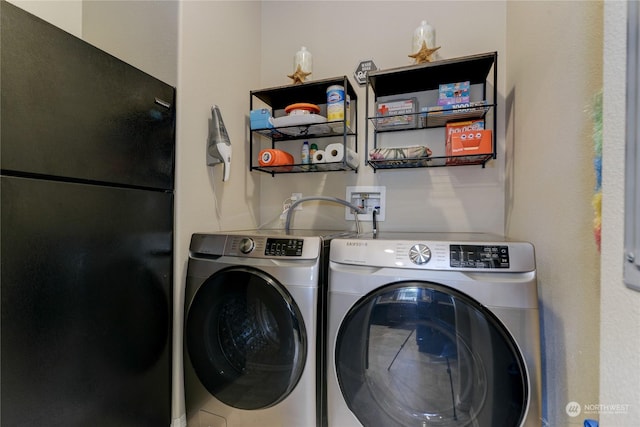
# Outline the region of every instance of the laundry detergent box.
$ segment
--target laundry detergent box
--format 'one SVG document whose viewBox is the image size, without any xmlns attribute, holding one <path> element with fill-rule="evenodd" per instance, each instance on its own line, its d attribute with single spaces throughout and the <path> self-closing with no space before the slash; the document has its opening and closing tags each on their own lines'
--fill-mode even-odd
<svg viewBox="0 0 640 427">
<path fill-rule="evenodd" d="M 484 157 L 476 157 L 479 155 L 489 155 L 493 153 L 492 134 L 491 130 L 478 129 L 476 130 L 469 130 L 452 134 L 451 139 L 451 150 L 455 164 L 461 164 L 478 163 L 484 160 Z"/>
<path fill-rule="evenodd" d="M 468 131 L 483 130 L 485 129 L 485 123 L 484 119 L 476 119 L 474 120 L 457 121 L 447 122 L 445 128 L 445 155 L 447 156 L 446 165 L 460 164 L 457 159 L 449 157 L 454 155 L 452 145 L 452 137 L 453 135 Z"/>
</svg>

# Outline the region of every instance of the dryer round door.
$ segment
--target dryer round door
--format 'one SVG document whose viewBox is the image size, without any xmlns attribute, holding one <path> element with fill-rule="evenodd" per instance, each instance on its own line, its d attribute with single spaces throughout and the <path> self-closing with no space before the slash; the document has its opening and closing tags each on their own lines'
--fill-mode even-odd
<svg viewBox="0 0 640 427">
<path fill-rule="evenodd" d="M 307 340 L 303 318 L 291 295 L 271 276 L 257 269 L 238 267 L 233 267 L 219 271 L 206 280 L 196 293 L 188 310 L 185 325 L 185 338 L 189 359 L 200 381 L 207 390 L 220 401 L 234 408 L 250 410 L 267 408 L 278 403 L 291 393 L 302 375 L 307 353 Z"/>
<path fill-rule="evenodd" d="M 520 426 L 525 415 L 528 396 L 526 369 L 516 343 L 500 321 L 488 310 L 467 296 L 448 287 L 424 281 L 396 282 L 381 288 L 360 299 L 346 315 L 338 332 L 335 351 L 335 366 L 341 391 L 348 406 L 364 427 L 415 426 L 445 426 L 450 427 L 473 426 L 490 426 L 513 427 Z"/>
</svg>

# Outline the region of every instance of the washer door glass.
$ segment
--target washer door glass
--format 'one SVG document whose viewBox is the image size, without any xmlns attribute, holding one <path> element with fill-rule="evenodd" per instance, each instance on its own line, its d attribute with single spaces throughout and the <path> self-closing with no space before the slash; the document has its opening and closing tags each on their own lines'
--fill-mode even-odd
<svg viewBox="0 0 640 427">
<path fill-rule="evenodd" d="M 489 426 L 512 427 L 519 426 L 524 417 L 528 397 L 526 371 L 516 344 L 499 320 L 477 302 L 451 288 L 428 282 L 400 282 L 377 290 L 361 299 L 347 314 L 338 333 L 336 348 L 336 369 L 341 390 L 350 409 L 365 427 L 416 426 Z"/>
<path fill-rule="evenodd" d="M 293 389 L 302 375 L 307 352 L 307 339 L 302 315 L 289 293 L 270 276 L 258 270 L 238 267 L 222 270 L 209 278 L 196 293 L 187 313 L 185 336 L 188 354 L 197 376 L 210 393 L 222 402 L 232 407 L 249 410 L 267 408 L 283 400 Z"/>
</svg>

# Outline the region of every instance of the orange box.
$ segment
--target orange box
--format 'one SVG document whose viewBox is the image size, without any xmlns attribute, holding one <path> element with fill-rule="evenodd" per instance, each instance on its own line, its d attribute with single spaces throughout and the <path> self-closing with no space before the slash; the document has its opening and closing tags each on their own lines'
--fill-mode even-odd
<svg viewBox="0 0 640 427">
<path fill-rule="evenodd" d="M 468 156 L 489 155 L 493 154 L 492 134 L 491 130 L 477 129 L 479 130 L 472 130 L 451 134 L 447 146 L 447 156 L 457 156 L 448 160 L 452 164 L 459 164 L 480 163 L 485 158 L 481 157 L 470 157 Z"/>
<path fill-rule="evenodd" d="M 455 158 L 449 157 L 453 155 L 451 146 L 452 140 L 452 135 L 468 131 L 485 130 L 484 119 L 474 119 L 476 120 L 455 121 L 447 122 L 445 128 L 445 153 L 447 157 L 446 162 L 447 165 L 459 164 Z"/>
</svg>

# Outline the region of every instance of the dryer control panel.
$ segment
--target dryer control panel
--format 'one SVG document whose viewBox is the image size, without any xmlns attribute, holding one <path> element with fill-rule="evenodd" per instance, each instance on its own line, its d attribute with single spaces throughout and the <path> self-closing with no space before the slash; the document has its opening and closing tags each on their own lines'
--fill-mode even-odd
<svg viewBox="0 0 640 427">
<path fill-rule="evenodd" d="M 335 239 L 331 241 L 330 260 L 335 263 L 354 265 L 442 271 L 523 272 L 535 270 L 535 258 L 533 246 L 528 242 L 498 241 L 466 241 L 418 240 L 409 235 L 407 239 Z"/>
<path fill-rule="evenodd" d="M 509 268 L 509 250 L 507 245 L 458 245 L 450 244 L 450 266 L 457 268 Z"/>
</svg>

